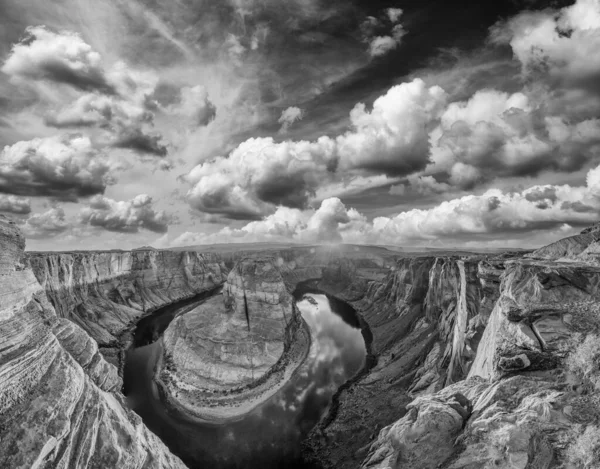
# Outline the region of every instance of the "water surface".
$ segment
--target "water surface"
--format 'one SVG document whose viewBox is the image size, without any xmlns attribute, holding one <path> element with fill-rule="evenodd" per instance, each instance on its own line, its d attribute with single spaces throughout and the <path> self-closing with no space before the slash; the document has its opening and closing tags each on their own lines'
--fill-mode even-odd
<svg viewBox="0 0 600 469">
<path fill-rule="evenodd" d="M 226 469 L 243 468 L 300 468 L 304 469 L 313 468 L 302 460 L 301 441 L 328 410 L 333 396 L 339 387 L 359 372 L 365 364 L 366 346 L 353 308 L 343 302 L 330 300 L 325 295 L 309 293 L 303 296 L 296 303 L 311 331 L 312 343 L 308 358 L 290 381 L 275 395 L 239 421 L 222 425 L 217 425 L 193 421 L 180 414 L 171 414 L 165 410 L 152 378 L 154 366 L 162 351 L 162 340 L 157 336 L 176 315 L 200 303 L 202 299 L 177 308 L 166 307 L 163 316 L 159 310 L 139 325 L 134 342 L 140 346 L 128 351 L 124 373 L 125 391 L 130 406 L 141 416 L 148 427 L 155 433 L 191 468 L 222 468 Z M 147 345 L 149 338 L 156 341 Z"/>
</svg>

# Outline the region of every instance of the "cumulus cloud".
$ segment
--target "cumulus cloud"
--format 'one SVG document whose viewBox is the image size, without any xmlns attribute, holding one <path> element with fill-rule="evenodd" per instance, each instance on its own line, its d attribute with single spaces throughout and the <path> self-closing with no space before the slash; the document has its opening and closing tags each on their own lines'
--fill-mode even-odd
<svg viewBox="0 0 600 469">
<path fill-rule="evenodd" d="M 0 192 L 24 196 L 50 196 L 62 200 L 75 201 L 79 198 L 103 193 L 107 185 L 113 181 L 110 175 L 111 165 L 107 159 L 94 148 L 89 138 L 79 135 L 71 135 L 59 137 L 38 138 L 28 141 L 18 142 L 11 146 L 6 146 L 0 154 Z"/>
<path fill-rule="evenodd" d="M 157 233 L 166 233 L 172 218 L 163 211 L 154 209 L 152 198 L 144 193 L 128 201 L 118 201 L 98 195 L 92 198 L 88 207 L 81 210 L 80 217 L 81 223 L 100 228 L 108 231 L 126 233 L 137 233 L 141 228 Z"/>
<path fill-rule="evenodd" d="M 185 178 L 194 185 L 188 193 L 188 199 L 192 207 L 203 212 L 223 214 L 231 218 L 259 218 L 265 214 L 273 211 L 275 205 L 284 205 L 292 207 L 304 207 L 321 183 L 329 177 L 336 164 L 335 153 L 335 143 L 330 139 L 323 137 L 315 142 L 302 141 L 277 143 L 271 138 L 252 138 L 239 145 L 227 158 L 220 157 L 215 160 L 196 166 Z"/>
<path fill-rule="evenodd" d="M 497 42 L 510 44 L 515 55 L 521 63 L 526 74 L 533 74 L 537 79 L 554 81 L 567 86 L 590 86 L 598 90 L 597 82 L 600 75 L 600 0 L 577 0 L 574 4 L 558 11 L 546 10 L 539 12 L 526 12 L 518 15 L 494 29 L 492 38 Z"/>
<path fill-rule="evenodd" d="M 482 242 L 500 236 L 517 238 L 537 230 L 562 230 L 564 226 L 572 227 L 585 226 L 596 222 L 600 212 L 600 166 L 588 172 L 586 186 L 554 185 L 539 185 L 517 192 L 504 192 L 498 189 L 491 189 L 480 195 L 471 195 L 450 200 L 428 209 L 415 209 L 402 212 L 392 216 L 376 218 L 370 221 L 355 209 L 346 207 L 338 198 L 325 199 L 318 210 L 309 209 L 305 210 L 280 207 L 272 214 L 238 229 L 225 228 L 218 232 L 210 235 L 189 232 L 172 241 L 171 245 L 235 242 L 276 241 L 292 240 L 298 242 L 333 242 L 416 245 L 420 243 L 437 242 L 450 246 L 470 240 Z M 414 184 L 426 184 L 432 182 L 422 178 Z"/>
<path fill-rule="evenodd" d="M 341 166 L 346 168 L 371 170 L 393 175 L 407 175 L 423 168 L 427 163 L 429 156 L 429 132 L 435 124 L 445 108 L 447 96 L 443 89 L 437 86 L 429 87 L 420 79 L 394 86 L 384 95 L 375 100 L 370 112 L 363 103 L 357 104 L 351 112 L 350 117 L 353 130 L 336 138 Z"/>
<path fill-rule="evenodd" d="M 426 167 L 429 157 L 429 131 L 444 110 L 447 95 L 438 87 L 428 88 L 421 79 L 394 87 L 375 101 L 370 112 L 364 104 L 357 104 L 350 114 L 352 129 L 336 138 L 322 137 L 314 141 L 292 141 L 276 142 L 270 138 L 252 138 L 242 143 L 227 157 L 220 157 L 197 166 L 185 177 L 193 186 L 188 195 L 189 203 L 196 209 L 204 212 L 222 214 L 232 218 L 259 218 L 274 211 L 277 204 L 295 208 L 303 208 L 309 203 L 320 187 L 336 180 L 340 176 L 335 172 L 363 171 L 396 176 L 411 174 Z"/>
<path fill-rule="evenodd" d="M 343 203 L 337 198 L 331 198 L 323 201 L 318 210 L 302 210 L 285 207 L 278 207 L 274 213 L 261 220 L 252 222 L 240 229 L 225 228 L 215 234 L 209 235 L 198 233 L 186 232 L 170 242 L 171 245 L 185 245 L 227 242 L 261 242 L 266 240 L 281 241 L 292 241 L 308 243 L 330 243 L 342 241 L 344 234 L 353 232 L 359 233 L 366 224 L 366 218 L 353 209 L 347 209 Z"/>
<path fill-rule="evenodd" d="M 63 31 L 56 33 L 43 26 L 33 26 L 26 29 L 26 37 L 19 43 L 14 45 L 1 70 L 8 75 L 15 81 L 30 80 L 44 80 L 69 85 L 84 91 L 97 90 L 111 94 L 115 92 L 113 87 L 108 81 L 102 66 L 101 56 L 77 34 L 69 31 Z"/>
<path fill-rule="evenodd" d="M 152 135 L 149 130 L 154 120 L 155 103 L 149 98 L 156 88 L 157 80 L 153 73 L 134 70 L 121 61 L 105 67 L 99 54 L 77 34 L 69 31 L 54 32 L 44 27 L 30 27 L 24 40 L 14 46 L 2 69 L 14 81 L 32 84 L 51 82 L 69 85 L 80 92 L 85 92 L 66 105 L 58 106 L 54 102 L 45 119 L 47 125 L 59 128 L 74 128 L 95 127 L 103 130 L 105 134 L 98 140 L 116 147 L 131 149 L 139 153 L 163 156 L 168 152 L 166 146 L 160 143 L 162 136 Z M 195 97 L 185 95 L 193 103 Z"/>
<path fill-rule="evenodd" d="M 303 119 L 303 112 L 301 108 L 295 107 L 289 107 L 283 111 L 278 121 L 282 125 L 280 129 L 280 133 L 286 133 L 293 124 L 297 121 Z"/>
<path fill-rule="evenodd" d="M 26 198 L 10 195 L 0 194 L 0 212 L 22 215 L 30 214 L 31 210 L 30 200 Z"/>
<path fill-rule="evenodd" d="M 54 207 L 43 213 L 34 214 L 29 217 L 21 227 L 24 234 L 27 238 L 34 239 L 45 239 L 55 237 L 65 232 L 69 229 L 69 225 L 65 218 L 65 213 L 63 209 L 58 207 Z"/>
<path fill-rule="evenodd" d="M 47 116 L 46 123 L 51 126 L 59 128 L 95 126 L 105 128 L 128 128 L 134 126 L 139 126 L 145 123 L 152 123 L 153 115 L 144 103 L 137 103 L 132 100 L 126 101 L 114 96 L 101 95 L 96 93 L 83 94 L 75 101 Z"/>
<path fill-rule="evenodd" d="M 596 147 L 600 141 L 600 120 L 591 119 L 580 122 L 567 122 L 563 117 L 546 115 L 543 103 L 536 102 L 521 92 L 512 94 L 491 90 L 478 91 L 469 101 L 451 103 L 441 116 L 440 124 L 431 134 L 432 147 L 430 172 L 435 173 L 442 171 L 448 175 L 452 185 L 464 189 L 471 189 L 481 182 L 499 177 L 530 176 L 545 170 L 572 171 L 580 169 L 597 155 Z"/>
</svg>

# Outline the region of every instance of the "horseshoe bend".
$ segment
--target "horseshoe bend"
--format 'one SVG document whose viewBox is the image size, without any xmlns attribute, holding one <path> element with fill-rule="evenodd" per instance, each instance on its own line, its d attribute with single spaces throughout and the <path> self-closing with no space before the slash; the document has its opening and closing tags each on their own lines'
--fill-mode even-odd
<svg viewBox="0 0 600 469">
<path fill-rule="evenodd" d="M 0 468 L 74 468 L 297 467 L 308 468 L 565 468 L 587 432 L 590 439 L 598 419 L 598 335 L 600 328 L 600 264 L 597 256 L 600 230 L 596 225 L 575 236 L 534 251 L 489 253 L 449 252 L 406 253 L 373 246 L 303 246 L 271 249 L 262 245 L 241 251 L 161 250 L 54 252 L 26 252 L 24 239 L 17 225 L 0 216 Z"/>
</svg>

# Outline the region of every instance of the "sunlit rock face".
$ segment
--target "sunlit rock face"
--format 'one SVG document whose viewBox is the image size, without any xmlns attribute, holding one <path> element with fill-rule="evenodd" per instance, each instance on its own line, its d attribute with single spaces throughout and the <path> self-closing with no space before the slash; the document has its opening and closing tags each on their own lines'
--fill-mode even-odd
<svg viewBox="0 0 600 469">
<path fill-rule="evenodd" d="M 598 251 L 597 245 L 600 240 L 600 224 L 597 224 L 583 230 L 580 234 L 565 238 L 538 249 L 526 256 L 537 259 L 556 260 L 586 260 L 586 255 L 590 249 L 593 254 Z"/>
<path fill-rule="evenodd" d="M 257 405 L 280 388 L 306 355 L 308 342 L 305 331 L 299 329 L 302 323 L 292 297 L 288 291 L 274 259 L 251 258 L 239 261 L 229 274 L 222 293 L 174 320 L 164 334 L 164 356 L 158 379 L 171 403 L 182 407 L 201 418 L 219 420 L 241 415 Z"/>
<path fill-rule="evenodd" d="M 81 329 L 58 316 L 24 257 L 24 239 L 15 225 L 0 216 L 0 467 L 9 468 L 67 467 L 72 468 L 185 468 L 180 460 L 171 454 L 158 438 L 148 431 L 137 416 L 125 408 L 121 394 L 109 392 L 121 387 L 116 368 L 106 362 L 98 352 L 95 342 Z"/>
<path fill-rule="evenodd" d="M 227 274 L 227 270 L 218 255 L 189 252 L 176 252 L 148 250 L 124 252 L 30 253 L 27 258 L 39 282 L 44 288 L 58 315 L 78 325 L 96 341 L 104 355 L 115 364 L 118 364 L 118 352 L 127 347 L 127 333 L 140 317 L 162 306 L 215 288 L 223 284 Z"/>
<path fill-rule="evenodd" d="M 487 315 L 487 320 L 478 320 L 484 327 L 466 379 L 435 393 L 422 394 L 406 406 L 407 413 L 395 422 L 383 428 L 370 445 L 362 467 L 371 469 L 406 468 L 435 468 L 462 469 L 480 467 L 518 468 L 583 467 L 599 467 L 600 461 L 591 443 L 573 449 L 586 428 L 595 428 L 600 421 L 597 404 L 600 400 L 598 360 L 600 320 L 600 269 L 594 264 L 564 258 L 562 262 L 529 259 L 509 258 L 502 261 L 499 290 L 492 295 L 497 298 L 491 311 L 484 308 L 488 301 L 481 302 L 479 315 Z M 483 281 L 483 292 L 489 299 L 489 283 L 497 283 L 493 266 L 488 261 L 478 266 L 478 274 Z M 579 358 L 574 363 L 572 357 L 576 351 Z"/>
</svg>

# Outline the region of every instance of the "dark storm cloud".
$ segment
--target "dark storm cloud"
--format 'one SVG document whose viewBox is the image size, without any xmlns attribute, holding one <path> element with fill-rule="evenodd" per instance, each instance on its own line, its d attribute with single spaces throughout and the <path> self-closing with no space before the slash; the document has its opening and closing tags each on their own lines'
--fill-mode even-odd
<svg viewBox="0 0 600 469">
<path fill-rule="evenodd" d="M 101 196 L 96 196 L 90 201 L 90 205 L 81 211 L 80 218 L 81 223 L 100 228 L 108 231 L 124 233 L 136 233 L 143 229 L 157 233 L 166 233 L 173 219 L 163 211 L 154 209 L 152 197 L 142 194 L 129 201 L 117 201 Z"/>
</svg>

